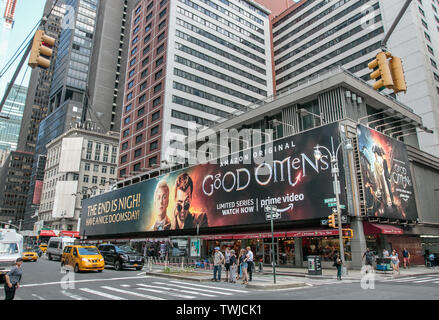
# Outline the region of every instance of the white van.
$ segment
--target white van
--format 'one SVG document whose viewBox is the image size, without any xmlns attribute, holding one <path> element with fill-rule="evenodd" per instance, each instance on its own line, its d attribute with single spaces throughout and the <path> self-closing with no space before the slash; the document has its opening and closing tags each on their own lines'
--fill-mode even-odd
<svg viewBox="0 0 439 320">
<path fill-rule="evenodd" d="M 75 239 L 76 238 L 66 237 L 53 237 L 49 239 L 49 240 L 47 248 L 46 255 L 50 261 L 51 260 L 57 257 L 60 261 L 65 246 L 72 245 L 74 245 Z"/>
<path fill-rule="evenodd" d="M 0 279 L 2 283 L 4 275 L 5 274 L 10 271 L 12 267 L 15 263 L 17 258 L 22 257 L 23 251 L 23 236 L 17 233 L 15 229 L 0 229 Z"/>
</svg>

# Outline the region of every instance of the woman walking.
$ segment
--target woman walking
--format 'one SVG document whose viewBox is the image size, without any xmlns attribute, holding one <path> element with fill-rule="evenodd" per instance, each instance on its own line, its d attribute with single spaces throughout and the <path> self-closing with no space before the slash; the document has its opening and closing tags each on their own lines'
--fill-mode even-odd
<svg viewBox="0 0 439 320">
<path fill-rule="evenodd" d="M 390 255 L 392 267 L 393 273 L 396 271 L 400 274 L 399 268 L 399 264 L 400 262 L 398 257 L 398 253 L 397 255 L 396 250 L 393 250 L 391 256 Z"/>
<path fill-rule="evenodd" d="M 15 293 L 16 289 L 20 287 L 19 284 L 20 281 L 22 276 L 22 271 L 23 273 L 21 266 L 23 262 L 22 258 L 18 258 L 15 264 L 12 268 L 5 276 L 5 283 L 4 287 L 5 293 L 5 300 L 13 300 L 15 296 Z"/>
<path fill-rule="evenodd" d="M 239 259 L 242 272 L 242 280 L 243 280 L 242 284 L 248 284 L 248 277 L 247 272 L 248 264 L 246 259 L 246 253 L 245 249 L 241 249 L 240 255 L 240 259 Z"/>
</svg>

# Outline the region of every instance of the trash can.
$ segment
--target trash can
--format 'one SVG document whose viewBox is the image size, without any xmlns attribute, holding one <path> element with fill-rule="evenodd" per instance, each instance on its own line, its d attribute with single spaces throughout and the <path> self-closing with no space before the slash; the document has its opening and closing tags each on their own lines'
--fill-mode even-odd
<svg viewBox="0 0 439 320">
<path fill-rule="evenodd" d="M 308 275 L 322 275 L 321 259 L 320 256 L 308 256 Z"/>
</svg>

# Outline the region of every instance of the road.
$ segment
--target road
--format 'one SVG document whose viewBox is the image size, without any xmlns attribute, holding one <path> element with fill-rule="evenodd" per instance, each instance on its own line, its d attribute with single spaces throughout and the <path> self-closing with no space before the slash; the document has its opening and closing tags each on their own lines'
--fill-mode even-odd
<svg viewBox="0 0 439 320">
<path fill-rule="evenodd" d="M 219 283 L 211 282 L 197 282 L 150 276 L 146 276 L 144 271 L 126 270 L 116 271 L 110 267 L 105 269 L 102 273 L 92 272 L 86 272 L 77 274 L 72 272 L 63 272 L 58 261 L 50 261 L 41 257 L 38 262 L 24 262 L 23 267 L 24 272 L 21 285 L 16 294 L 16 300 L 179 300 L 201 300 L 222 301 L 245 300 L 251 301 L 264 300 L 326 300 L 330 299 L 341 300 L 421 300 L 439 299 L 439 275 L 434 275 L 399 278 L 376 281 L 373 289 L 363 289 L 359 280 L 311 279 L 297 277 L 297 281 L 306 282 L 307 286 L 302 288 L 274 290 L 260 290 L 250 289 L 239 283 L 233 284 L 223 282 Z M 254 279 L 261 281 L 272 282 L 272 277 L 268 275 L 255 275 Z M 0 299 L 4 299 L 4 291 L 0 289 Z M 282 276 L 278 276 L 278 280 L 282 281 Z"/>
</svg>

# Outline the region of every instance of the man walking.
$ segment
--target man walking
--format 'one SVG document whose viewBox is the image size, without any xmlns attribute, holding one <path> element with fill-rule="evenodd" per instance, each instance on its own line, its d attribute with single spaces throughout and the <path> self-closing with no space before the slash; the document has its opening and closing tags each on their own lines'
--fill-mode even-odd
<svg viewBox="0 0 439 320">
<path fill-rule="evenodd" d="M 213 256 L 214 264 L 214 272 L 212 281 L 218 282 L 221 281 L 221 268 L 225 261 L 224 255 L 220 252 L 220 248 L 219 247 L 215 247 L 214 252 L 214 258 Z M 218 280 L 217 277 L 217 272 L 218 274 Z"/>
<path fill-rule="evenodd" d="M 409 267 L 410 263 L 410 254 L 408 250 L 406 249 L 408 248 L 404 248 L 403 253 L 403 258 L 404 268 L 405 268 Z"/>
<path fill-rule="evenodd" d="M 248 263 L 248 267 L 249 281 L 252 281 L 252 277 L 254 262 L 253 263 L 254 257 L 252 250 L 251 252 L 251 247 L 249 246 L 247 246 L 246 262 Z"/>
<path fill-rule="evenodd" d="M 229 280 L 230 262 L 231 252 L 229 247 L 226 247 L 226 249 L 224 253 L 225 259 L 225 271 L 226 273 L 225 280 L 223 281 L 228 282 Z"/>
<path fill-rule="evenodd" d="M 22 275 L 22 270 L 21 266 L 23 262 L 22 258 L 18 258 L 15 264 L 12 268 L 5 276 L 5 283 L 4 287 L 5 293 L 5 300 L 13 300 L 15 296 L 15 291 L 20 287 L 19 283 L 21 279 Z"/>
</svg>

